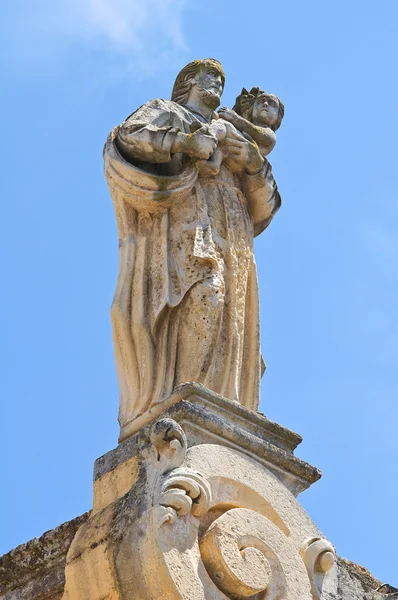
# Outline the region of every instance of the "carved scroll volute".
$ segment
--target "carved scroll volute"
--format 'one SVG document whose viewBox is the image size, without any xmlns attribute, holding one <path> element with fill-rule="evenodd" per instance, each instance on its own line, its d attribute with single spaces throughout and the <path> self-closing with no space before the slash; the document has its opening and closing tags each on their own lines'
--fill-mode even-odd
<svg viewBox="0 0 398 600">
<path fill-rule="evenodd" d="M 210 489 L 207 483 L 201 475 L 191 470 L 178 468 L 183 462 L 187 449 L 187 443 L 185 434 L 180 426 L 171 419 L 163 419 L 154 424 L 150 438 L 156 454 L 156 469 L 152 459 L 151 468 L 147 469 L 148 475 L 149 492 L 153 495 L 152 500 L 153 504 L 163 507 L 168 510 L 162 511 L 164 519 L 174 522 L 177 516 L 181 517 L 190 513 L 198 517 L 202 516 L 209 508 L 211 498 Z M 161 476 L 167 474 L 166 478 L 162 481 Z M 151 479 L 154 479 L 151 486 Z"/>
<path fill-rule="evenodd" d="M 334 548 L 326 539 L 316 538 L 311 538 L 306 540 L 301 549 L 300 553 L 306 566 L 311 585 L 313 600 L 321 600 L 322 596 L 322 588 L 325 575 L 332 569 L 336 562 L 336 556 Z"/>
<path fill-rule="evenodd" d="M 197 572 L 199 553 L 197 537 L 200 518 L 208 510 L 211 500 L 210 489 L 206 481 L 198 472 L 181 467 L 187 448 L 185 434 L 179 425 L 171 419 L 164 419 L 156 422 L 150 435 L 151 445 L 147 450 L 144 458 L 146 475 L 145 502 L 146 508 L 140 518 L 131 525 L 131 529 L 126 533 L 115 557 L 122 597 L 131 600 L 205 600 L 204 589 Z"/>
<path fill-rule="evenodd" d="M 184 432 L 177 422 L 171 419 L 162 419 L 154 423 L 150 436 L 151 446 L 149 452 L 149 456 L 146 457 L 147 462 L 151 463 L 152 471 L 157 475 L 165 473 L 181 465 L 184 459 L 187 448 L 187 440 Z M 148 473 L 152 472 L 149 469 Z"/>
<path fill-rule="evenodd" d="M 128 493 L 91 517 L 79 530 L 68 553 L 64 600 L 215 600 L 318 600 L 337 597 L 336 569 L 332 569 L 335 557 L 333 546 L 316 536 L 317 530 L 290 493 L 268 470 L 236 450 L 216 445 L 199 445 L 187 450 L 187 440 L 181 426 L 171 419 L 161 419 L 153 425 L 141 447 L 140 477 Z M 299 540 L 308 538 L 302 545 Z"/>
<path fill-rule="evenodd" d="M 270 600 L 311 600 L 311 588 L 304 562 L 284 531 L 269 519 L 253 510 L 223 506 L 217 507 L 217 499 L 212 497 L 211 485 L 202 474 L 181 464 L 186 451 L 185 435 L 176 423 L 168 419 L 155 424 L 151 437 L 155 454 L 148 451 L 147 472 L 152 466 L 158 474 L 147 490 L 152 507 L 134 524 L 131 536 L 126 537 L 123 550 L 119 557 L 119 564 L 131 564 L 123 588 L 136 600 L 197 600 L 242 600 L 259 594 Z M 207 521 L 210 508 L 220 517 Z M 177 467 L 169 471 L 170 465 Z"/>
<path fill-rule="evenodd" d="M 211 578 L 227 597 L 236 600 L 248 598 L 261 592 L 266 593 L 267 600 L 281 599 L 288 600 L 306 600 L 311 598 L 310 586 L 305 567 L 297 551 L 280 529 L 269 520 L 254 511 L 240 508 L 227 511 L 213 522 L 201 540 L 200 547 L 202 559 Z"/>
<path fill-rule="evenodd" d="M 185 436 L 179 425 L 168 418 L 155 424 L 151 434 L 152 447 L 148 449 L 145 460 L 147 477 L 144 508 L 139 519 L 133 522 L 123 538 L 115 556 L 115 565 L 121 592 L 121 600 L 214 600 L 320 600 L 318 572 L 320 568 L 327 568 L 329 557 L 324 545 L 312 545 L 315 539 L 311 539 L 300 552 L 297 542 L 293 543 L 290 531 L 277 511 L 277 506 L 264 509 L 265 504 L 258 495 L 258 507 L 263 506 L 263 515 L 256 511 L 254 502 L 251 508 L 236 507 L 237 497 L 249 499 L 250 493 L 231 473 L 220 489 L 219 477 L 212 478 L 211 459 L 197 462 L 191 457 L 205 451 L 196 446 L 183 463 L 187 450 Z M 246 472 L 245 480 L 249 481 L 254 473 Z M 237 486 L 242 486 L 241 493 L 236 496 Z M 230 457 L 238 461 L 236 450 Z M 270 476 L 264 471 L 264 478 Z M 250 461 L 245 466 L 250 469 Z"/>
</svg>

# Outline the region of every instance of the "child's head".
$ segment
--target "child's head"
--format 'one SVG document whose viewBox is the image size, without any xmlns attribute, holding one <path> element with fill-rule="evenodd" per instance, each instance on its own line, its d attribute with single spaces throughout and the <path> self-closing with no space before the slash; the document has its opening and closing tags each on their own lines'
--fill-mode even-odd
<svg viewBox="0 0 398 600">
<path fill-rule="evenodd" d="M 233 109 L 241 116 L 254 124 L 258 126 L 266 126 L 275 131 L 280 127 L 284 114 L 284 106 L 280 99 L 276 96 L 265 92 L 257 87 L 253 87 L 249 92 L 243 87 L 241 94 L 236 98 L 236 102 Z"/>
</svg>

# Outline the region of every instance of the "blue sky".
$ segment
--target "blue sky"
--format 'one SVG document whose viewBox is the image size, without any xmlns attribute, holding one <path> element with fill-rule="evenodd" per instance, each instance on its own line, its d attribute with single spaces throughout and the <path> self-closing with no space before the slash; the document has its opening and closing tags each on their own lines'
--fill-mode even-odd
<svg viewBox="0 0 398 600">
<path fill-rule="evenodd" d="M 2 291 L 0 298 L 1 424 L 0 554 L 91 508 L 93 460 L 117 445 L 118 392 L 112 352 L 109 310 L 117 274 L 117 234 L 112 205 L 102 173 L 102 146 L 109 130 L 147 100 L 156 97 L 169 97 L 176 72 L 191 59 L 212 56 L 222 61 L 228 78 L 222 104 L 231 107 L 242 86 L 258 85 L 280 96 L 287 108 L 271 160 L 284 202 L 281 211 L 256 244 L 261 297 L 262 348 L 268 367 L 263 380 L 261 409 L 268 417 L 300 433 L 305 439 L 296 454 L 323 470 L 323 479 L 300 497 L 305 508 L 342 556 L 364 565 L 379 579 L 398 585 L 396 561 L 398 474 L 397 446 L 398 398 L 398 264 L 397 73 L 397 2 L 287 0 L 282 4 L 253 0 L 249 3 L 201 0 L 15 0 L 0 6 L 0 43 L 2 142 L 1 150 L 3 214 L 0 224 Z"/>
</svg>

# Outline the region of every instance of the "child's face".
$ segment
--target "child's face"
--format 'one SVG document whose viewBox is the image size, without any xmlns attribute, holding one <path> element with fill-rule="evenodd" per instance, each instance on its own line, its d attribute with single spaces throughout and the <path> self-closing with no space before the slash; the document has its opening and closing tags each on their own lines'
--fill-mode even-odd
<svg viewBox="0 0 398 600">
<path fill-rule="evenodd" d="M 273 127 L 276 123 L 278 118 L 279 108 L 279 104 L 275 99 L 268 95 L 265 94 L 258 97 L 255 101 L 254 107 L 253 108 L 252 121 L 254 125 L 263 126 Z"/>
</svg>

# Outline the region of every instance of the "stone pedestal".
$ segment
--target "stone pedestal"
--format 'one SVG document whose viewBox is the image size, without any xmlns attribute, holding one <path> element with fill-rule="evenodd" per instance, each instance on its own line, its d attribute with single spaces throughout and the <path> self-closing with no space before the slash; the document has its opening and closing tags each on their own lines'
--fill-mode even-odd
<svg viewBox="0 0 398 600">
<path fill-rule="evenodd" d="M 93 510 L 90 517 L 78 530 L 67 555 L 64 600 L 156 600 L 161 598 L 169 600 L 274 599 L 304 600 L 337 598 L 337 565 L 333 546 L 325 539 L 296 500 L 296 495 L 320 477 L 319 471 L 295 457 L 292 452 L 301 440 L 299 436 L 240 406 L 213 393 L 202 386 L 187 384 L 179 389 L 162 405 L 140 418 L 140 429 L 116 448 L 95 462 Z"/>
<path fill-rule="evenodd" d="M 322 535 L 297 501 L 296 495 L 321 477 L 319 471 L 292 455 L 302 438 L 267 419 L 213 393 L 202 386 L 187 384 L 178 389 L 165 403 L 154 408 L 134 424 L 135 433 L 96 461 L 94 472 L 94 498 L 92 511 L 13 550 L 0 559 L 0 600 L 237 600 L 247 598 L 254 600 L 386 600 L 395 596 L 398 590 L 374 579 L 365 569 L 335 556 L 334 548 Z"/>
</svg>

